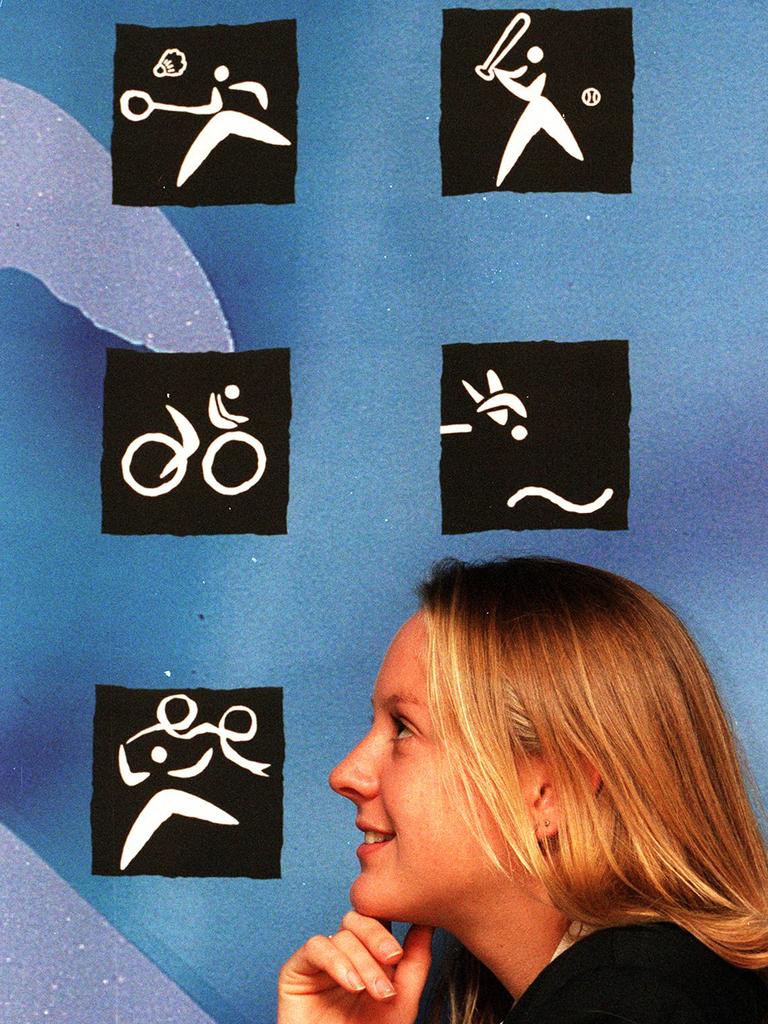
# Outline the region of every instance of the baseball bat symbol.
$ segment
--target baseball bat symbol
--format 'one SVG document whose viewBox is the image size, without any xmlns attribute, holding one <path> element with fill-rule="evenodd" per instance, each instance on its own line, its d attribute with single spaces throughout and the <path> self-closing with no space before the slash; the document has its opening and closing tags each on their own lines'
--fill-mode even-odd
<svg viewBox="0 0 768 1024">
<path fill-rule="evenodd" d="M 502 61 L 527 30 L 531 22 L 530 16 L 524 12 L 519 12 L 511 20 L 504 30 L 484 63 L 475 67 L 475 72 L 486 81 L 492 81 L 494 68 Z"/>
</svg>

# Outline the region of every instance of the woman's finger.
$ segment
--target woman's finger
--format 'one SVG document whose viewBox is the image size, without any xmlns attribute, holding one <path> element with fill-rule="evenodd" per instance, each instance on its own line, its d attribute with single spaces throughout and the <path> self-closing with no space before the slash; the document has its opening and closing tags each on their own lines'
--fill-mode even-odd
<svg viewBox="0 0 768 1024">
<path fill-rule="evenodd" d="M 350 992 L 362 992 L 366 988 L 365 984 L 348 957 L 331 938 L 318 935 L 309 939 L 286 963 L 281 972 L 280 983 L 283 991 L 289 995 L 306 994 L 316 992 L 328 987 L 321 976 L 325 975 L 333 982 Z"/>
<path fill-rule="evenodd" d="M 342 921 L 342 928 L 354 934 L 380 963 L 388 965 L 395 965 L 403 955 L 403 949 L 394 937 L 381 922 L 373 918 L 367 917 L 351 909 L 344 917 Z"/>
<path fill-rule="evenodd" d="M 384 966 L 378 962 L 360 938 L 349 930 L 344 929 L 332 937 L 331 941 L 346 955 L 356 972 L 362 979 L 369 994 L 374 998 L 378 1000 L 393 998 L 396 992 L 391 980 L 392 969 Z"/>
<path fill-rule="evenodd" d="M 397 964 L 394 974 L 393 982 L 399 994 L 418 1003 L 426 981 L 431 963 L 431 947 L 434 928 L 414 925 L 409 930 L 405 939 L 402 960 Z"/>
</svg>

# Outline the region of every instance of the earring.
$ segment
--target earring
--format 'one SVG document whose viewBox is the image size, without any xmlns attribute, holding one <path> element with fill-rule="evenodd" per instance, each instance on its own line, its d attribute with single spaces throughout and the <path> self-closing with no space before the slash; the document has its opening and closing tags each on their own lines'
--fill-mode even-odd
<svg viewBox="0 0 768 1024">
<path fill-rule="evenodd" d="M 544 822 L 544 827 L 547 828 L 549 827 L 551 823 L 549 820 L 545 819 Z"/>
</svg>

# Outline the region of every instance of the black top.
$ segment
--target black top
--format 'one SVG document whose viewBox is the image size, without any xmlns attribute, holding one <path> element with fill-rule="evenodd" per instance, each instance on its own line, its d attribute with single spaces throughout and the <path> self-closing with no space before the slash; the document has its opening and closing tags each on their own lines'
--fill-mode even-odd
<svg viewBox="0 0 768 1024">
<path fill-rule="evenodd" d="M 768 988 L 757 972 L 738 969 L 716 955 L 689 933 L 670 923 L 602 929 L 580 940 L 556 958 L 536 978 L 504 1020 L 503 1024 L 661 1024 L 765 1024 L 768 1020 Z"/>
</svg>

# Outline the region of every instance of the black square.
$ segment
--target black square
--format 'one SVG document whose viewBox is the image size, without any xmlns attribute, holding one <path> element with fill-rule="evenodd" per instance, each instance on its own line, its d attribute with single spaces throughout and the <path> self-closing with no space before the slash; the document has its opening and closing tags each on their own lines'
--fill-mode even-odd
<svg viewBox="0 0 768 1024">
<path fill-rule="evenodd" d="M 291 410 L 288 348 L 228 353 L 159 354 L 109 348 L 104 388 L 104 429 L 102 467 L 102 532 L 114 534 L 286 534 L 289 474 L 289 429 Z"/>
<path fill-rule="evenodd" d="M 630 398 L 627 341 L 611 340 L 560 343 L 550 341 L 443 345 L 441 455 L 440 474 L 444 533 L 461 533 L 497 529 L 546 529 L 563 528 L 626 529 L 629 491 L 629 428 Z"/>
<path fill-rule="evenodd" d="M 589 191 L 620 194 L 631 191 L 633 82 L 632 14 L 630 7 L 576 11 L 542 10 L 445 10 L 441 70 L 442 109 L 440 131 L 443 195 L 450 195 L 502 190 L 521 192 Z"/>
<path fill-rule="evenodd" d="M 295 20 L 283 20 L 252 24 L 157 28 L 117 24 L 114 78 L 114 122 L 112 138 L 113 203 L 125 205 L 209 205 L 293 202 L 296 168 L 298 71 Z"/>
<path fill-rule="evenodd" d="M 94 724 L 92 824 L 92 870 L 94 874 L 279 878 L 282 841 L 282 812 L 284 744 L 281 688 L 163 690 L 97 686 Z"/>
</svg>

